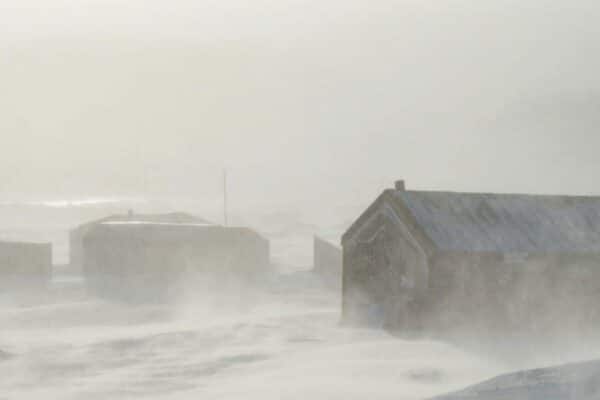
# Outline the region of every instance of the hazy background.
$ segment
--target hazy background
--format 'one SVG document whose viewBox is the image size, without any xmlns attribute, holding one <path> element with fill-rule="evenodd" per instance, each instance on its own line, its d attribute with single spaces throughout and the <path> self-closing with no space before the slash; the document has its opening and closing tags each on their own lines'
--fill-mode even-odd
<svg viewBox="0 0 600 400">
<path fill-rule="evenodd" d="M 600 121 L 600 7 L 596 1 L 462 1 L 252 0 L 186 1 L 130 0 L 0 0 L 0 197 L 3 201 L 108 197 L 148 197 L 196 199 L 219 205 L 222 167 L 230 169 L 231 207 L 261 209 L 363 206 L 396 178 L 406 178 L 410 188 L 482 191 L 600 193 L 599 184 L 593 179 L 600 166 L 597 154 L 600 138 L 595 129 Z"/>
</svg>

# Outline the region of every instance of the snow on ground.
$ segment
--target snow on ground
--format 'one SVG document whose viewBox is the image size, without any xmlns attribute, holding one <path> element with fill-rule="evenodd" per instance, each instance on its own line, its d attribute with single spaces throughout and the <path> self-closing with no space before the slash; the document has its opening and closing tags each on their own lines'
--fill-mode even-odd
<svg viewBox="0 0 600 400">
<path fill-rule="evenodd" d="M 459 400 L 466 399 L 489 400 L 517 399 L 534 400 L 591 400 L 600 399 L 600 360 L 563 365 L 556 367 L 544 368 L 522 371 L 503 375 L 454 393 L 436 398 L 438 400 Z"/>
<path fill-rule="evenodd" d="M 312 234 L 343 231 L 336 216 L 327 226 L 317 226 L 304 216 L 294 214 L 254 218 L 255 225 L 271 239 L 272 260 L 279 271 L 261 290 L 200 290 L 173 306 L 123 306 L 87 297 L 81 287 L 81 280 L 70 276 L 55 276 L 53 292 L 38 302 L 16 300 L 6 293 L 0 294 L 0 399 L 178 399 L 328 399 L 420 399 L 459 389 L 507 371 L 507 367 L 451 345 L 432 341 L 402 340 L 377 330 L 357 329 L 339 326 L 340 294 L 324 287 L 308 271 L 312 261 Z M 105 206 L 60 208 L 24 206 L 0 207 L 1 237 L 29 240 L 42 238 L 55 243 L 55 262 L 67 262 L 67 230 L 82 222 L 127 209 L 128 203 Z"/>
<path fill-rule="evenodd" d="M 497 374 L 502 368 L 445 344 L 427 341 L 404 341 L 375 330 L 345 328 L 339 325 L 339 296 L 321 287 L 309 272 L 276 276 L 266 290 L 238 299 L 205 293 L 176 306 L 146 306 L 128 307 L 90 299 L 27 307 L 6 306 L 0 309 L 0 348 L 14 356 L 0 362 L 0 398 L 122 399 L 135 398 L 170 399 L 366 399 L 419 399 L 453 390 Z"/>
</svg>

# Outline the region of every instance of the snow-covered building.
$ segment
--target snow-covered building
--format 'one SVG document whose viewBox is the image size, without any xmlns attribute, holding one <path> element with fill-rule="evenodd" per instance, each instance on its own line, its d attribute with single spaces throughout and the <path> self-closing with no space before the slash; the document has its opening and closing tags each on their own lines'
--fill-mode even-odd
<svg viewBox="0 0 600 400">
<path fill-rule="evenodd" d="M 589 327 L 600 325 L 600 316 L 597 305 L 600 300 L 600 197 L 553 196 L 541 195 L 468 193 L 405 190 L 404 181 L 397 181 L 395 189 L 386 189 L 343 235 L 343 318 L 346 322 L 378 324 L 393 330 L 441 332 L 466 328 L 485 330 L 533 331 L 543 332 L 550 328 L 555 331 L 561 327 Z"/>
<path fill-rule="evenodd" d="M 33 289 L 34 290 L 46 288 L 51 278 L 52 264 L 52 245 L 48 243 L 3 242 L 0 242 L 0 289 L 4 291 L 9 290 Z"/>
<path fill-rule="evenodd" d="M 269 270 L 269 242 L 257 233 L 247 228 L 227 227 L 198 222 L 159 222 L 140 219 L 118 220 L 105 221 L 92 227 L 83 238 L 83 270 L 88 289 L 97 295 L 129 301 L 158 302 L 176 297 L 193 282 L 210 281 L 216 284 L 210 290 L 215 290 L 235 279 L 250 282 L 262 278 Z"/>
<path fill-rule="evenodd" d="M 190 214 L 178 212 L 162 214 L 141 214 L 130 212 L 126 214 L 118 214 L 112 215 L 80 225 L 73 229 L 69 233 L 69 240 L 70 270 L 74 272 L 81 273 L 83 269 L 84 256 L 83 247 L 83 238 L 90 230 L 99 224 L 107 222 L 119 222 L 132 220 L 159 223 L 190 223 L 205 224 L 209 222 L 199 217 Z"/>
</svg>

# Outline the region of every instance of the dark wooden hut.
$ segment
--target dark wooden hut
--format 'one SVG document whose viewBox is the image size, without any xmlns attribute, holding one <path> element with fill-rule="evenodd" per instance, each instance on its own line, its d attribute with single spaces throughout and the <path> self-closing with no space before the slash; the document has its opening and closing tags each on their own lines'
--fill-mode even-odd
<svg viewBox="0 0 600 400">
<path fill-rule="evenodd" d="M 404 182 L 399 181 L 394 189 L 385 190 L 343 236 L 343 320 L 349 323 L 377 324 L 393 330 L 415 332 L 444 332 L 461 329 L 480 330 L 487 332 L 544 332 L 598 326 L 600 318 L 597 305 L 600 298 L 600 197 L 473 193 L 405 190 Z"/>
</svg>

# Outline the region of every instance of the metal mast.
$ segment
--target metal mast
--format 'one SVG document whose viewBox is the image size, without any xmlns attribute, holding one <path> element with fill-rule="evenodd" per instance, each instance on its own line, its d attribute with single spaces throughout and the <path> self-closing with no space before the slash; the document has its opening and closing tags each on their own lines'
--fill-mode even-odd
<svg viewBox="0 0 600 400">
<path fill-rule="evenodd" d="M 227 200 L 228 202 L 227 193 L 227 171 L 225 168 L 223 171 L 223 202 L 224 222 L 224 226 L 228 226 L 228 207 Z"/>
</svg>

